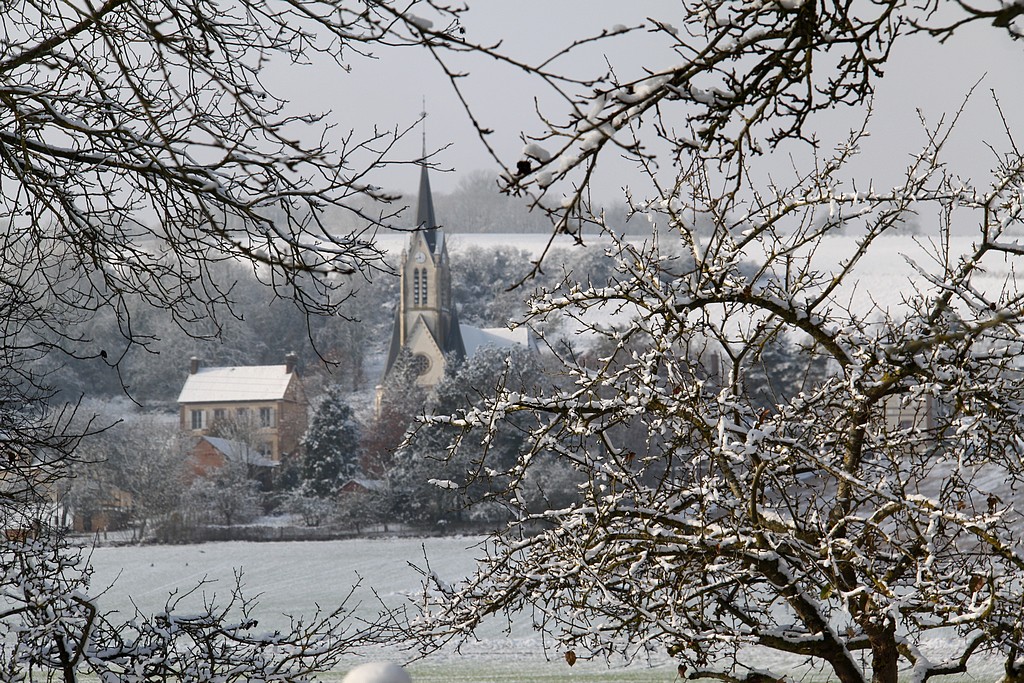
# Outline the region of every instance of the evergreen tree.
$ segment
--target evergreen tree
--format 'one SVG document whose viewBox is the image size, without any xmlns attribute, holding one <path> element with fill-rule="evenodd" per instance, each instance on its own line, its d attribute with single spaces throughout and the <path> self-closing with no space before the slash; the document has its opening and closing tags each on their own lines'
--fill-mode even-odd
<svg viewBox="0 0 1024 683">
<path fill-rule="evenodd" d="M 323 398 L 303 439 L 303 477 L 306 488 L 315 495 L 323 497 L 331 496 L 348 480 L 361 475 L 360 465 L 361 451 L 359 444 L 359 430 L 351 407 L 343 401 L 340 386 L 331 384 Z"/>
<path fill-rule="evenodd" d="M 392 478 L 405 497 L 402 513 L 406 521 L 427 526 L 448 522 L 464 520 L 466 509 L 487 501 L 492 492 L 506 484 L 509 470 L 524 447 L 523 441 L 528 426 L 513 418 L 484 443 L 477 443 L 453 453 L 449 447 L 459 437 L 460 429 L 444 422 L 429 421 L 418 426 L 397 458 Z M 536 354 L 521 347 L 485 348 L 461 363 L 449 365 L 445 376 L 435 389 L 428 402 L 426 413 L 436 415 L 462 414 L 475 410 L 498 386 L 509 391 L 522 391 L 536 384 L 541 375 L 540 361 Z M 489 466 L 482 466 L 485 456 Z"/>
<path fill-rule="evenodd" d="M 826 360 L 821 353 L 786 336 L 776 336 L 768 340 L 760 349 L 746 370 L 743 379 L 745 391 L 754 405 L 760 408 L 768 408 L 787 403 L 807 388 L 819 385 L 827 376 Z"/>
</svg>

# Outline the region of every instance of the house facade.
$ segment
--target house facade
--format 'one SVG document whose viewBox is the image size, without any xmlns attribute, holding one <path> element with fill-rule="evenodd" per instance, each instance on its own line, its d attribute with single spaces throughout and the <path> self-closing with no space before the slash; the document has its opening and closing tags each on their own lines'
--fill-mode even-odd
<svg viewBox="0 0 1024 683">
<path fill-rule="evenodd" d="M 191 359 L 189 373 L 178 399 L 181 429 L 197 437 L 230 435 L 232 439 L 251 443 L 262 460 L 277 463 L 297 452 L 308 425 L 308 403 L 299 377 L 295 369 L 296 357 L 289 353 L 283 365 L 215 367 L 203 368 L 197 358 Z"/>
</svg>

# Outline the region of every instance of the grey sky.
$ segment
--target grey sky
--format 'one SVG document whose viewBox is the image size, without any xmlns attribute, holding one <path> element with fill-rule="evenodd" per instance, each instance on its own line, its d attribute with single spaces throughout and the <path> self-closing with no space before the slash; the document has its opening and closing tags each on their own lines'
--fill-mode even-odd
<svg viewBox="0 0 1024 683">
<path fill-rule="evenodd" d="M 925 37 L 904 39 L 894 51 L 878 90 L 871 139 L 854 168 L 860 178 L 873 178 L 878 188 L 893 184 L 925 137 L 916 113 L 919 107 L 930 123 L 956 110 L 973 84 L 982 79 L 954 138 L 950 160 L 967 175 L 979 176 L 992 166 L 993 158 L 983 141 L 1005 149 L 1006 143 L 989 91 L 996 90 L 1013 125 L 1024 134 L 1024 71 L 1021 67 L 1024 44 L 1012 42 L 1003 30 L 980 25 L 964 31 L 943 45 Z M 452 145 L 437 157 L 438 163 L 456 172 L 433 174 L 434 191 L 449 192 L 465 172 L 494 167 L 440 69 L 422 49 L 404 48 L 378 51 L 379 60 L 355 59 L 351 74 L 319 68 L 302 80 L 290 75 L 288 94 L 315 107 L 331 108 L 341 130 L 365 131 L 374 125 L 390 128 L 412 124 L 427 99 L 429 146 Z M 467 37 L 484 41 L 502 39 L 505 51 L 517 57 L 538 59 L 574 39 L 620 24 L 635 25 L 652 16 L 678 23 L 679 3 L 662 0 L 488 0 L 473 2 L 466 18 Z M 527 80 L 509 66 L 499 66 L 478 56 L 462 62 L 473 74 L 460 82 L 482 122 L 496 131 L 490 142 L 512 164 L 522 147 L 519 132 L 539 132 L 533 97 L 540 96 L 542 107 L 561 106 L 537 82 Z M 575 73 L 601 73 L 605 56 L 623 76 L 641 73 L 642 67 L 665 68 L 681 60 L 660 41 L 643 32 L 602 44 L 601 50 L 584 50 L 563 65 Z M 619 188 L 633 177 L 628 165 L 608 159 L 595 183 L 595 191 L 613 201 L 621 199 Z M 848 127 L 858 122 L 859 112 L 845 110 L 820 121 L 818 131 L 827 148 L 841 138 Z M 376 183 L 414 193 L 416 176 L 413 169 L 399 168 L 377 175 Z M 401 157 L 417 155 L 421 138 L 415 133 L 398 146 Z M 786 159 L 772 159 L 769 167 L 786 168 Z"/>
</svg>

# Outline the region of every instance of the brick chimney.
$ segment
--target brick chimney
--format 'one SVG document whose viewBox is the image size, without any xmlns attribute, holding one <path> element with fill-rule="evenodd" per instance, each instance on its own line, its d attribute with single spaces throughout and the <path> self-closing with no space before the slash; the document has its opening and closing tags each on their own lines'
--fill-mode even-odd
<svg viewBox="0 0 1024 683">
<path fill-rule="evenodd" d="M 200 368 L 201 360 L 197 357 L 194 356 L 190 358 L 189 374 L 196 374 Z"/>
<path fill-rule="evenodd" d="M 285 356 L 285 360 L 286 374 L 290 374 L 294 371 L 296 364 L 297 360 L 297 356 L 293 351 Z"/>
</svg>

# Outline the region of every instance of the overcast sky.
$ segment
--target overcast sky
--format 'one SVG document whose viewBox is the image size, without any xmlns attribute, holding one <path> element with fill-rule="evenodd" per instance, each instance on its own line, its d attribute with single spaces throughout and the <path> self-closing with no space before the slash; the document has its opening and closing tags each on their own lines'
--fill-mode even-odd
<svg viewBox="0 0 1024 683">
<path fill-rule="evenodd" d="M 992 166 L 993 157 L 983 142 L 1005 149 L 1005 139 L 989 91 L 995 89 L 1015 127 L 1024 135 L 1024 41 L 1013 43 L 1002 29 L 976 27 L 941 45 L 927 38 L 904 39 L 894 51 L 878 89 L 871 141 L 855 168 L 859 176 L 874 178 L 877 187 L 893 184 L 925 137 L 916 112 L 919 108 L 930 123 L 956 110 L 973 84 L 982 79 L 954 139 L 954 160 L 965 175 L 977 177 Z M 351 74 L 320 68 L 300 79 L 289 74 L 289 95 L 316 108 L 330 108 L 341 130 L 368 131 L 374 124 L 388 129 L 413 123 L 426 102 L 428 147 L 449 146 L 435 160 L 455 172 L 432 174 L 433 187 L 438 193 L 452 190 L 461 175 L 477 169 L 495 169 L 440 69 L 424 50 L 403 48 L 378 51 L 378 60 L 355 59 Z M 535 58 L 549 54 L 572 39 L 620 24 L 637 25 L 653 15 L 678 24 L 679 4 L 666 0 L 476 0 L 465 18 L 466 37 L 484 42 L 502 39 L 506 51 L 517 57 Z M 461 82 L 480 120 L 495 131 L 491 142 L 511 164 L 521 151 L 520 131 L 538 132 L 533 98 L 542 97 L 542 107 L 555 103 L 541 87 L 512 70 L 477 57 L 465 63 L 472 75 Z M 639 73 L 643 67 L 664 68 L 680 61 L 662 42 L 642 32 L 623 40 L 603 43 L 600 50 L 581 51 L 578 58 L 564 61 L 564 67 L 576 73 L 600 73 L 606 58 L 622 76 Z M 608 163 L 595 182 L 596 192 L 612 201 L 622 200 L 621 188 L 633 174 L 626 164 Z M 820 122 L 819 133 L 825 141 L 838 140 L 849 126 L 856 125 L 860 112 L 843 111 Z M 414 193 L 417 179 L 416 169 L 405 167 L 378 176 L 376 183 Z M 420 136 L 413 134 L 398 149 L 400 156 L 413 157 L 419 152 Z"/>
</svg>

